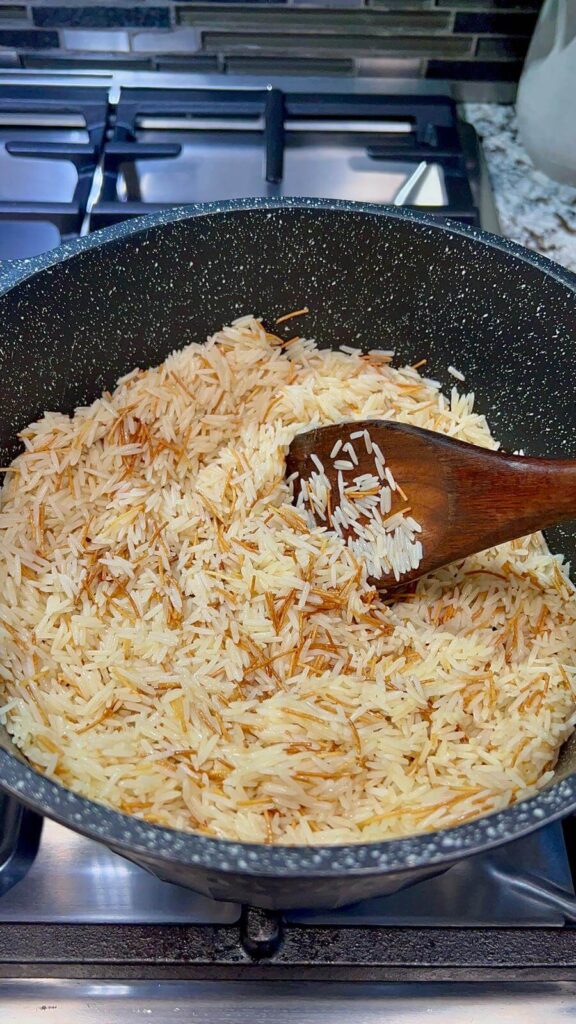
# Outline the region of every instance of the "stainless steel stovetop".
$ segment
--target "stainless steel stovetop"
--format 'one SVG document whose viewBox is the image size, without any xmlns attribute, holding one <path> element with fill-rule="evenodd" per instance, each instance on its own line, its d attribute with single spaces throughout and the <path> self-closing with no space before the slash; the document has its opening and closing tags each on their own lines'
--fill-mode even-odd
<svg viewBox="0 0 576 1024">
<path fill-rule="evenodd" d="M 277 915 L 217 902 L 162 882 L 102 846 L 22 810 L 11 800 L 0 796 L 0 1021 L 114 1024 L 131 1020 L 212 1022 L 259 1021 L 412 1022 L 563 1021 L 576 1012 L 576 905 L 572 870 L 576 864 L 576 839 L 572 822 L 554 825 L 491 853 L 460 862 L 448 872 L 395 895 L 325 914 L 305 910 Z M 498 231 L 483 159 L 473 130 L 459 122 L 453 104 L 443 96 L 382 94 L 382 81 L 282 80 L 270 82 L 183 76 L 145 74 L 53 75 L 16 73 L 0 78 L 0 260 L 33 255 L 75 235 L 168 205 L 239 196 L 314 195 L 416 206 L 441 219 L 451 216 Z"/>
<path fill-rule="evenodd" d="M 282 920 L 290 926 L 343 926 L 382 925 L 389 927 L 563 927 L 567 921 L 576 921 L 576 896 L 560 823 L 492 852 L 462 861 L 446 873 L 395 894 L 330 912 L 301 910 L 285 912 Z M 44 820 L 38 852 L 30 855 L 23 878 L 0 897 L 0 926 L 11 922 L 23 925 L 63 924 L 184 925 L 238 925 L 243 914 L 240 904 L 218 902 L 161 880 L 101 845 L 51 821 Z"/>
<path fill-rule="evenodd" d="M 0 259 L 31 256 L 73 236 L 137 215 L 172 205 L 248 196 L 266 197 L 304 195 L 418 207 L 441 220 L 451 217 L 499 230 L 481 153 L 473 129 L 458 119 L 455 105 L 447 96 L 382 94 L 382 80 L 293 79 L 276 81 L 139 73 L 88 75 L 14 72 L 0 77 Z"/>
<path fill-rule="evenodd" d="M 493 852 L 462 861 L 443 875 L 396 894 L 328 913 L 297 911 L 276 915 L 215 901 L 161 881 L 96 843 L 26 812 L 15 829 L 10 801 L 0 808 L 18 842 L 0 869 L 0 1021 L 33 1022 L 48 1008 L 57 1022 L 125 1022 L 145 1014 L 158 1024 L 181 1020 L 209 1023 L 278 1020 L 369 1022 L 467 1021 L 480 1023 L 488 1012 L 494 1021 L 561 1022 L 573 1014 L 576 1001 L 573 964 L 576 906 L 569 852 L 573 836 L 558 823 Z"/>
</svg>

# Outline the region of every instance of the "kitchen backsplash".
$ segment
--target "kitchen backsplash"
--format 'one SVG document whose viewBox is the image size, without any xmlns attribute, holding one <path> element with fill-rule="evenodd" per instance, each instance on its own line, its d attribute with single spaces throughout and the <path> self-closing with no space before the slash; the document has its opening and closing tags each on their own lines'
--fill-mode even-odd
<svg viewBox="0 0 576 1024">
<path fill-rule="evenodd" d="M 190 3 L 138 1 L 133 3 L 59 2 L 4 3 L 0 0 L 0 67 L 49 68 L 76 68 L 127 67 L 135 69 L 196 70 L 284 75 L 301 74 L 426 79 L 452 82 L 457 96 L 478 96 L 482 90 L 498 99 L 512 96 L 542 0 L 281 0 L 263 0 Z"/>
</svg>

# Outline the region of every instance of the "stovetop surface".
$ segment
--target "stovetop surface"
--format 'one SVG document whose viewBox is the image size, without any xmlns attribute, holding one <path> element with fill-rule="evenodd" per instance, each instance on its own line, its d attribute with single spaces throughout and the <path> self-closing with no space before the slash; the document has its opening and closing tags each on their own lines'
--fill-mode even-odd
<svg viewBox="0 0 576 1024">
<path fill-rule="evenodd" d="M 289 1020 L 403 1024 L 422 1020 L 476 1024 L 490 1020 L 556 1023 L 571 1016 L 576 1002 L 576 904 L 571 866 L 576 863 L 573 823 L 555 824 L 488 854 L 461 861 L 444 874 L 396 894 L 329 913 L 300 910 L 276 916 L 209 899 L 161 881 L 103 847 L 0 797 L 0 1021 L 50 1019 L 113 1023 L 147 1016 L 157 1024 L 190 1019 L 201 1022 Z M 226 89 L 207 79 L 98 76 L 48 78 L 4 76 L 0 82 L 0 260 L 35 255 L 72 236 L 168 205 L 239 196 L 317 195 L 419 206 L 440 219 L 451 216 L 498 230 L 475 133 L 458 121 L 454 105 L 444 97 L 381 95 L 382 81 L 362 90 L 358 83 L 231 82 Z"/>
<path fill-rule="evenodd" d="M 557 823 L 491 852 L 460 861 L 447 872 L 392 895 L 331 912 L 309 911 L 288 911 L 282 916 L 287 923 L 305 926 L 353 926 L 368 925 L 426 927 L 560 927 L 576 916 L 576 898 L 561 825 Z M 215 901 L 159 879 L 101 845 L 45 819 L 39 849 L 23 879 L 0 897 L 0 923 L 153 924 L 193 924 L 232 925 L 241 919 L 241 905 Z"/>
<path fill-rule="evenodd" d="M 0 85 L 0 259 L 30 257 L 79 234 L 174 205 L 244 197 L 313 196 L 417 207 L 440 220 L 451 217 L 479 224 L 481 157 L 474 131 L 459 120 L 454 102 L 443 96 L 408 96 L 347 92 L 339 81 L 321 90 L 296 80 L 289 89 L 268 83 L 226 88 L 212 83 L 141 85 L 72 79 L 65 86 L 48 78 L 41 88 L 37 80 L 8 76 Z"/>
<path fill-rule="evenodd" d="M 18 981 L 0 983 L 0 1021 L 28 1024 L 44 1020 L 78 1024 L 126 1024 L 131 1021 L 149 1021 L 155 1024 L 255 1024 L 320 1024 L 325 1021 L 333 1024 L 450 1024 L 565 1024 L 573 1019 L 576 991 L 575 983 L 528 984 L 521 987 L 509 984 L 474 985 L 437 983 L 415 987 L 399 984 L 261 982 L 257 985 L 234 982 L 132 982 L 119 984 L 40 980 L 32 985 Z M 3 1014 L 2 1003 L 14 1013 L 12 1017 Z"/>
</svg>

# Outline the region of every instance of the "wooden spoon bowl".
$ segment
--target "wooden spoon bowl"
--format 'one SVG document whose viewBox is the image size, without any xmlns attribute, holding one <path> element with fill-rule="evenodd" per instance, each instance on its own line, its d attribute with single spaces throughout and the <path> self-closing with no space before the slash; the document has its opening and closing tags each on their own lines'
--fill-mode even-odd
<svg viewBox="0 0 576 1024">
<path fill-rule="evenodd" d="M 402 574 L 400 581 L 388 574 L 371 582 L 383 589 L 406 584 L 449 563 L 502 543 L 546 528 L 564 521 L 576 520 L 576 459 L 533 458 L 496 452 L 459 441 L 442 434 L 390 421 L 366 420 L 325 426 L 297 435 L 291 443 L 286 463 L 286 475 L 299 474 L 294 481 L 309 479 L 315 468 L 312 453 L 321 461 L 333 492 L 337 494 L 337 474 L 331 454 L 337 441 L 348 442 L 352 433 L 365 429 L 383 452 L 386 462 L 405 495 L 411 516 L 421 525 L 422 559 L 416 568 Z M 348 476 L 375 472 L 375 458 L 361 443 L 355 442 L 358 465 Z"/>
</svg>

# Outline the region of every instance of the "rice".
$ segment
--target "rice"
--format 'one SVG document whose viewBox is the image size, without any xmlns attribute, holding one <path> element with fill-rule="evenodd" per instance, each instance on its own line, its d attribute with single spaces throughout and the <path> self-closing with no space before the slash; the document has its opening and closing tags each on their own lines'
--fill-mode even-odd
<svg viewBox="0 0 576 1024">
<path fill-rule="evenodd" d="M 393 577 L 397 583 L 409 572 L 419 566 L 423 553 L 422 543 L 416 540 L 416 534 L 422 531 L 421 525 L 408 514 L 411 510 L 410 506 L 395 510 L 393 514 L 382 520 L 382 514 L 390 513 L 392 504 L 392 487 L 381 482 L 384 456 L 366 429 L 350 432 L 350 442 L 337 441 L 331 451 L 338 453 L 340 447 L 351 455 L 352 463 L 332 458 L 334 471 L 338 472 L 337 493 L 333 494 L 332 484 L 318 455 L 312 451 L 308 456 L 316 470 L 308 477 L 298 472 L 292 474 L 288 481 L 292 486 L 292 495 L 297 494 L 296 506 L 303 509 L 308 506 L 311 526 L 319 519 L 347 543 L 348 547 L 365 565 L 370 582 L 385 582 L 386 577 Z M 348 488 L 344 486 L 342 470 L 359 464 L 351 441 L 363 437 L 367 452 L 374 454 L 374 467 L 378 473 L 364 473 L 356 476 Z M 396 481 L 394 488 L 404 501 L 408 500 L 406 494 Z M 348 428 L 343 423 L 340 428 L 344 436 Z M 395 482 L 390 471 L 385 469 L 390 481 Z"/>
<path fill-rule="evenodd" d="M 498 446 L 469 394 L 440 395 L 438 387 L 409 368 L 392 368 L 389 353 L 319 352 L 312 341 L 298 338 L 284 349 L 254 317 L 244 317 L 203 344 L 192 344 L 153 369 L 129 373 L 114 390 L 70 418 L 51 411 L 22 433 L 25 450 L 6 475 L 0 514 L 0 637 L 1 716 L 15 742 L 38 771 L 97 801 L 161 825 L 244 841 L 309 844 L 367 841 L 454 825 L 528 796 L 550 781 L 559 747 L 574 723 L 576 603 L 562 558 L 550 555 L 541 536 L 525 538 L 455 564 L 419 582 L 416 592 L 387 603 L 369 586 L 367 566 L 327 524 L 311 524 L 306 508 L 294 508 L 284 475 L 286 450 L 295 433 L 319 424 L 383 417 L 442 432 L 491 449 Z M 402 527 L 401 556 L 410 559 Z"/>
</svg>

